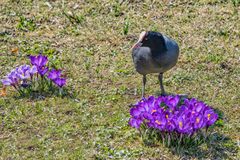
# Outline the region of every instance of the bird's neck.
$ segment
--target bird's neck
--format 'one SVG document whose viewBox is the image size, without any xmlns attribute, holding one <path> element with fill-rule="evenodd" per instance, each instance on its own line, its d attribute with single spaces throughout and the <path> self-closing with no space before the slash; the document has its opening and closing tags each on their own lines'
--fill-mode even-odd
<svg viewBox="0 0 240 160">
<path fill-rule="evenodd" d="M 166 45 L 164 44 L 165 45 L 161 44 L 156 44 L 150 47 L 152 52 L 159 52 L 163 53 L 167 51 Z"/>
<path fill-rule="evenodd" d="M 134 49 L 138 48 L 142 46 L 142 43 L 140 42 L 138 42 L 134 44 L 132 48 L 133 49 Z"/>
</svg>

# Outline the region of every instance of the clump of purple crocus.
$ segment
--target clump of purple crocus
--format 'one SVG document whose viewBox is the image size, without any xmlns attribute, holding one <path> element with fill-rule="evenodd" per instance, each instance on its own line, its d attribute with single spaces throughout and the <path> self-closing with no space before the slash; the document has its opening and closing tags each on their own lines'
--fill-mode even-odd
<svg viewBox="0 0 240 160">
<path fill-rule="evenodd" d="M 135 128 L 140 129 L 141 125 L 145 125 L 148 128 L 152 128 L 159 131 L 163 135 L 168 135 L 168 137 L 173 137 L 179 134 L 178 138 L 182 137 L 182 135 L 192 136 L 199 131 L 204 128 L 208 129 L 212 125 L 215 123 L 218 118 L 218 116 L 213 109 L 201 101 L 196 100 L 195 98 L 182 100 L 177 94 L 176 96 L 163 96 L 157 97 L 151 96 L 147 99 L 141 101 L 136 104 L 130 109 L 130 113 L 131 117 L 129 121 L 129 125 Z"/>
<path fill-rule="evenodd" d="M 33 74 L 37 73 L 35 66 L 32 66 L 32 67 L 28 65 L 22 65 L 14 69 L 3 79 L 1 81 L 4 86 L 12 86 L 16 89 L 20 89 L 20 87 L 26 87 L 27 85 L 28 79 L 33 76 Z"/>
<path fill-rule="evenodd" d="M 47 65 L 48 61 L 48 57 L 40 54 L 36 56 L 31 55 L 29 58 L 32 65 L 33 66 L 27 65 L 22 65 L 14 69 L 1 80 L 2 84 L 5 86 L 12 86 L 18 91 L 22 94 L 24 93 L 24 89 L 26 89 L 30 90 L 34 88 L 34 85 L 39 86 L 41 86 L 42 91 L 48 83 L 47 81 L 53 81 L 62 91 L 62 87 L 66 85 L 66 78 L 63 78 L 62 73 L 61 75 L 61 70 L 54 70 L 56 69 L 49 70 L 49 68 Z"/>
</svg>

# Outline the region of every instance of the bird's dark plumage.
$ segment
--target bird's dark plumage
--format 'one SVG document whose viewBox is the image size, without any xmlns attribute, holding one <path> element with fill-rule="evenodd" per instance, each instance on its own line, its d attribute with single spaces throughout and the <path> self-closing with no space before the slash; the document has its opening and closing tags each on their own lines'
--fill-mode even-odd
<svg viewBox="0 0 240 160">
<path fill-rule="evenodd" d="M 147 47 L 151 48 L 151 50 L 156 52 L 161 53 L 165 52 L 167 50 L 165 41 L 163 35 L 161 33 L 150 31 L 151 32 L 147 32 L 143 40 L 142 41 L 142 47 Z"/>
<path fill-rule="evenodd" d="M 164 90 L 162 83 L 162 74 L 173 67 L 177 63 L 179 52 L 179 48 L 176 42 L 172 39 L 158 32 L 148 31 L 150 32 L 142 32 L 140 35 L 138 42 L 133 46 L 132 51 L 132 56 L 135 67 L 137 72 L 143 75 L 143 97 L 144 95 L 144 91 L 146 80 L 146 75 L 150 73 L 159 73 L 159 78 L 162 92 L 163 94 Z"/>
</svg>

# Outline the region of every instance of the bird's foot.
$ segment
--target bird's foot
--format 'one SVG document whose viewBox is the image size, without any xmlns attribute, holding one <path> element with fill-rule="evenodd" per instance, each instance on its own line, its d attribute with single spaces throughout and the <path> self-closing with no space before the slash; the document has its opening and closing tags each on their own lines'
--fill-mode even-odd
<svg viewBox="0 0 240 160">
<path fill-rule="evenodd" d="M 164 93 L 159 94 L 162 96 L 167 96 L 168 94 L 167 95 L 164 91 Z"/>
<path fill-rule="evenodd" d="M 178 94 L 181 98 L 186 99 L 184 98 L 188 98 L 188 94 Z"/>
<path fill-rule="evenodd" d="M 154 94 L 157 96 L 165 96 L 170 95 L 165 92 L 162 92 L 158 91 Z"/>
</svg>

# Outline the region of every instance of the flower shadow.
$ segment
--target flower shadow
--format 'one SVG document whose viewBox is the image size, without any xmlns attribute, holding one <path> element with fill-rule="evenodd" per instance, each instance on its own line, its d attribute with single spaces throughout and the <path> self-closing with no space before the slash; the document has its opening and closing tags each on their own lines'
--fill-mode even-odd
<svg viewBox="0 0 240 160">
<path fill-rule="evenodd" d="M 203 139 L 197 142 L 191 141 L 190 141 L 186 143 L 179 146 L 174 144 L 170 146 L 165 145 L 165 147 L 169 148 L 170 152 L 173 152 L 171 153 L 180 157 L 184 160 L 193 159 L 232 159 L 230 158 L 237 154 L 238 148 L 237 144 L 231 139 L 228 137 L 222 134 L 216 132 L 211 134 L 206 138 L 202 137 L 200 138 Z M 154 134 L 154 137 L 151 131 L 149 134 L 145 135 L 143 139 L 143 142 L 145 146 L 152 147 L 158 147 L 162 146 L 159 142 L 163 143 L 158 135 Z"/>
<path fill-rule="evenodd" d="M 17 99 L 22 99 L 39 100 L 44 100 L 45 98 L 54 97 L 68 98 L 72 99 L 76 99 L 77 96 L 76 91 L 72 90 L 74 89 L 64 88 L 61 94 L 59 94 L 59 91 L 57 87 L 55 88 L 50 89 L 52 90 L 37 91 L 33 91 L 29 93 L 21 95 L 15 95 L 14 98 Z"/>
<path fill-rule="evenodd" d="M 205 140 L 201 143 L 197 145 L 192 145 L 190 144 L 186 145 L 179 149 L 173 148 L 175 147 L 170 148 L 173 154 L 176 154 L 184 159 L 192 159 L 190 158 L 199 159 L 227 159 L 231 158 L 234 154 L 238 154 L 237 153 L 238 146 L 230 138 L 218 133 L 214 133 L 210 135 L 209 135 L 206 140 Z"/>
</svg>

